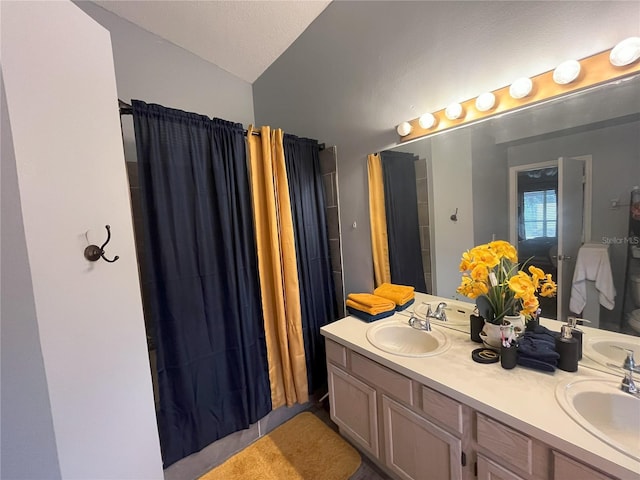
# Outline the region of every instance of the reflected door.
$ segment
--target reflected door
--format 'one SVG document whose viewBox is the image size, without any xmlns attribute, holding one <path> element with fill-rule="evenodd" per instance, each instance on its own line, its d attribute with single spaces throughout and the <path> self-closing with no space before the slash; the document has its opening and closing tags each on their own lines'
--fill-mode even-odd
<svg viewBox="0 0 640 480">
<path fill-rule="evenodd" d="M 559 285 L 557 297 L 557 303 L 562 320 L 569 311 L 569 301 L 574 270 L 578 251 L 584 240 L 584 196 L 585 174 L 585 161 L 580 159 L 561 157 L 558 161 L 558 251 L 557 255 L 558 275 L 557 281 Z"/>
<path fill-rule="evenodd" d="M 540 298 L 541 314 L 548 318 L 563 318 L 567 313 L 575 260 L 579 248 L 583 241 L 583 220 L 585 160 L 570 158 L 560 158 L 556 161 L 514 167 L 510 168 L 510 241 L 517 246 L 520 261 L 540 268 L 551 275 L 558 285 L 557 297 L 552 299 Z"/>
</svg>

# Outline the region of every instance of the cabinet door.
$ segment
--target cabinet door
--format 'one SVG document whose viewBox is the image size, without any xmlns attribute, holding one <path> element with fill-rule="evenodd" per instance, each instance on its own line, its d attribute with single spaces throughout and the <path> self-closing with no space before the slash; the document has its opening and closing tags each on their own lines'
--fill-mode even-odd
<svg viewBox="0 0 640 480">
<path fill-rule="evenodd" d="M 553 454 L 553 479 L 556 480 L 574 479 L 587 480 L 613 480 L 613 478 L 603 474 L 585 465 L 554 451 Z"/>
<path fill-rule="evenodd" d="M 522 477 L 516 475 L 481 455 L 478 455 L 477 461 L 478 469 L 478 480 L 523 480 Z"/>
<path fill-rule="evenodd" d="M 385 464 L 401 478 L 409 480 L 428 479 L 462 479 L 461 457 L 462 453 L 461 440 L 405 407 L 384 395 L 382 395 L 382 407 L 384 422 Z"/>
<path fill-rule="evenodd" d="M 331 418 L 350 439 L 357 442 L 363 449 L 372 454 L 377 459 L 379 455 L 378 436 L 376 391 L 371 387 L 331 364 L 328 364 L 328 377 L 331 413 Z"/>
</svg>

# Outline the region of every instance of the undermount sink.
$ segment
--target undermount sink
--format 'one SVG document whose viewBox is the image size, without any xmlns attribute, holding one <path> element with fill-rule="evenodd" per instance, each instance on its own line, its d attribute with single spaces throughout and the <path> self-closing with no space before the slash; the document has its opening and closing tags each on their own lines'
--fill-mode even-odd
<svg viewBox="0 0 640 480">
<path fill-rule="evenodd" d="M 617 366 L 622 367 L 623 363 L 627 356 L 626 352 L 617 347 L 621 347 L 625 349 L 634 351 L 634 356 L 636 361 L 640 361 L 640 341 L 627 340 L 619 341 L 614 341 L 609 338 L 601 337 L 585 338 L 583 345 L 583 355 L 604 367 L 612 369 L 612 364 Z"/>
<path fill-rule="evenodd" d="M 581 426 L 595 436 L 614 448 L 635 459 L 640 461 L 640 398 L 620 390 L 620 381 L 581 378 L 568 382 L 559 384 L 555 392 L 557 401 L 566 413 Z"/>
<path fill-rule="evenodd" d="M 366 337 L 371 344 L 383 351 L 397 355 L 411 357 L 421 357 L 432 356 L 440 354 L 447 350 L 450 346 L 450 342 L 446 335 L 441 331 L 434 329 L 430 332 L 413 328 L 406 323 L 395 319 L 374 324 L 369 327 L 366 333 Z"/>
</svg>

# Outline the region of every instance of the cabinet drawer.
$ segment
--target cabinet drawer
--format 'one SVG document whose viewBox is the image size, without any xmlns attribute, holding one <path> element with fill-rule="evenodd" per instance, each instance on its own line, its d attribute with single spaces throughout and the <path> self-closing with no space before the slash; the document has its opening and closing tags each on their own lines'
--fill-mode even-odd
<svg viewBox="0 0 640 480">
<path fill-rule="evenodd" d="M 512 466 L 530 474 L 533 473 L 533 441 L 525 435 L 511 428 L 481 414 L 477 414 L 477 443 L 481 449 L 492 452 L 500 461 L 503 464 Z"/>
<path fill-rule="evenodd" d="M 524 480 L 520 477 L 481 455 L 478 455 L 477 459 L 478 473 L 478 480 Z"/>
<path fill-rule="evenodd" d="M 422 411 L 434 419 L 458 433 L 463 434 L 463 416 L 462 405 L 458 402 L 428 387 L 421 386 Z"/>
<path fill-rule="evenodd" d="M 553 454 L 553 479 L 556 480 L 570 479 L 591 480 L 613 480 L 613 477 L 605 475 L 585 465 L 554 451 Z"/>
<path fill-rule="evenodd" d="M 351 360 L 351 371 L 371 384 L 384 390 L 399 399 L 410 405 L 414 406 L 412 384 L 410 379 L 404 376 L 378 364 L 352 351 Z"/>
<path fill-rule="evenodd" d="M 347 367 L 347 351 L 345 347 L 331 340 L 326 339 L 325 343 L 326 355 L 327 360 L 345 368 Z"/>
</svg>

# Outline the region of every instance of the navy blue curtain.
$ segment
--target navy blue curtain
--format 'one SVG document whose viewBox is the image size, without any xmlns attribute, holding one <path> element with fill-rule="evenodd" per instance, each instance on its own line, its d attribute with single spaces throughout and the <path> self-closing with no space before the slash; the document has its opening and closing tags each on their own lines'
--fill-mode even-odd
<svg viewBox="0 0 640 480">
<path fill-rule="evenodd" d="M 146 315 L 150 315 L 157 352 L 159 395 L 158 423 L 163 457 L 165 467 L 228 434 L 248 427 L 271 410 L 271 401 L 254 232 L 242 125 L 133 100 L 134 124 L 143 204 L 145 264 L 142 273 Z"/>
<path fill-rule="evenodd" d="M 415 287 L 416 291 L 427 293 L 423 267 L 419 228 L 415 163 L 419 159 L 415 155 L 401 152 L 384 151 L 380 153 L 384 188 L 391 280 L 394 284 L 410 285 Z"/>
<path fill-rule="evenodd" d="M 337 305 L 330 259 L 325 208 L 326 204 L 320 169 L 318 142 L 314 140 L 301 138 L 291 135 L 285 135 L 283 141 L 285 160 L 291 203 L 300 291 L 303 334 L 309 390 L 312 393 L 324 387 L 326 380 L 325 347 L 319 328 L 337 319 Z"/>
</svg>

